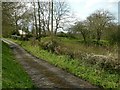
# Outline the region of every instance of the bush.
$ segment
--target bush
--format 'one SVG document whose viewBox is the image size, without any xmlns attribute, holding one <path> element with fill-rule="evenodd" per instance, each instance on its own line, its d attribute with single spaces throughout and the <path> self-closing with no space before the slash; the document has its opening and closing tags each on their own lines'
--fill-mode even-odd
<svg viewBox="0 0 120 90">
<path fill-rule="evenodd" d="M 107 70 L 117 71 L 118 72 L 119 71 L 120 73 L 120 64 L 118 60 L 118 58 L 114 58 L 111 56 L 98 55 L 94 55 L 90 54 L 86 56 L 88 58 L 86 60 L 90 63 L 95 65 L 95 64 L 99 66 L 101 68 L 103 68 Z"/>
<path fill-rule="evenodd" d="M 116 44 L 116 43 L 120 44 L 120 28 L 119 26 L 118 30 L 114 31 L 109 37 L 109 40 L 110 44 Z"/>
<path fill-rule="evenodd" d="M 61 37 L 68 37 L 66 33 L 62 32 L 61 32 L 56 36 Z"/>
<path fill-rule="evenodd" d="M 48 40 L 50 41 L 42 42 L 41 43 L 41 47 L 45 50 L 49 50 L 47 51 L 54 53 L 58 51 L 56 51 L 59 46 L 59 44 L 57 40 L 52 40 L 54 41 Z"/>
</svg>

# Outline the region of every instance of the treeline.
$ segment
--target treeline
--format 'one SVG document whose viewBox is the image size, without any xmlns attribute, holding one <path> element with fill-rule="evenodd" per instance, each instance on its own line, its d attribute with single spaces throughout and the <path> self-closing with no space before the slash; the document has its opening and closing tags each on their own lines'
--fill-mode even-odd
<svg viewBox="0 0 120 90">
<path fill-rule="evenodd" d="M 94 12 L 94 13 L 87 17 L 87 19 L 83 21 L 78 21 L 74 23 L 76 24 L 70 27 L 71 33 L 81 36 L 82 39 L 83 37 L 83 41 L 86 43 L 92 40 L 96 41 L 96 43 L 99 43 L 101 39 L 107 40 L 111 42 L 112 43 L 116 43 L 118 40 L 118 26 L 117 21 L 116 23 L 114 16 L 108 11 L 102 10 L 98 10 Z"/>
<path fill-rule="evenodd" d="M 116 43 L 120 41 L 119 37 L 119 33 L 118 28 L 119 26 L 115 20 L 115 18 L 109 11 L 105 10 L 98 10 L 96 11 L 92 14 L 87 17 L 86 20 L 82 21 L 78 21 L 73 24 L 75 25 L 69 25 L 66 30 L 68 32 L 66 33 L 58 33 L 58 31 L 62 30 L 62 31 L 66 29 L 67 24 L 69 24 L 72 19 L 70 15 L 70 9 L 69 5 L 65 2 L 58 1 L 54 2 L 52 0 L 47 2 L 46 1 L 34 2 L 31 3 L 5 2 L 2 3 L 2 18 L 3 16 L 2 23 L 2 29 L 3 35 L 4 37 L 8 37 L 11 35 L 19 34 L 18 31 L 18 30 L 22 30 L 26 32 L 27 32 L 29 37 L 35 37 L 40 40 L 41 37 L 44 36 L 62 36 L 71 37 L 73 38 L 77 36 L 81 38 L 82 38 L 84 43 L 87 43 L 92 40 L 98 43 L 103 39 L 111 42 L 112 43 Z"/>
<path fill-rule="evenodd" d="M 46 2 L 48 1 L 44 1 L 28 3 L 5 2 L 2 3 L 3 20 L 2 25 L 3 23 L 3 36 L 7 37 L 11 35 L 12 34 L 18 34 L 18 30 L 20 30 L 20 29 L 26 32 L 30 33 L 35 37 L 37 38 L 42 36 L 43 35 L 56 35 L 58 31 L 58 29 L 63 29 L 66 22 L 69 22 L 67 21 L 68 19 L 66 18 L 69 18 L 69 5 L 65 2 L 57 1 L 57 2 L 50 0 L 52 1 Z M 10 27 L 5 27 L 8 26 Z"/>
</svg>

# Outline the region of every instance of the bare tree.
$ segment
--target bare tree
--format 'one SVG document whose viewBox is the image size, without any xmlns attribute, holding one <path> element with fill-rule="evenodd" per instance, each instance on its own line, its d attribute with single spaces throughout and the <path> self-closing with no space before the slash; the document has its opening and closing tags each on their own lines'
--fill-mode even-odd
<svg viewBox="0 0 120 90">
<path fill-rule="evenodd" d="M 88 17 L 87 18 L 87 19 L 89 23 L 90 29 L 94 31 L 95 32 L 96 30 L 96 36 L 95 34 L 97 41 L 98 42 L 99 42 L 101 38 L 102 34 L 105 29 L 105 28 L 108 24 L 109 23 L 114 19 L 111 13 L 107 11 L 99 10 L 97 11 Z"/>
<path fill-rule="evenodd" d="M 25 17 L 26 14 L 28 10 L 27 9 L 25 5 L 25 3 L 19 3 L 21 2 L 17 3 L 19 2 L 13 2 L 16 4 L 14 9 L 14 13 L 12 15 L 14 18 L 13 23 L 14 21 L 15 27 L 15 31 L 17 34 L 19 27 L 19 26 L 18 22 Z"/>
<path fill-rule="evenodd" d="M 34 14 L 34 18 L 36 30 L 37 37 L 38 36 L 38 31 L 40 31 L 39 33 L 44 34 L 44 35 L 47 34 L 52 35 L 52 36 L 56 34 L 59 28 L 63 28 L 62 24 L 65 22 L 65 19 L 68 15 L 69 9 L 67 3 L 58 1 L 56 2 L 52 1 L 54 0 L 50 0 L 47 2 L 43 2 L 45 1 L 36 2 L 38 3 L 37 6 L 34 2 L 33 4 Z"/>
<path fill-rule="evenodd" d="M 69 7 L 67 3 L 65 2 L 57 1 L 56 3 L 55 1 L 54 8 L 54 17 L 55 21 L 54 19 L 55 24 L 55 28 L 54 33 L 55 35 L 60 27 L 61 28 L 63 29 L 63 25 L 62 27 L 61 23 L 65 23 L 65 19 L 68 18 L 66 17 L 70 15 L 68 15 L 69 13 Z"/>
<path fill-rule="evenodd" d="M 89 32 L 89 31 L 87 27 L 87 22 L 85 21 L 79 21 L 77 22 L 76 22 L 74 26 L 72 28 L 73 32 L 77 33 L 78 34 L 82 35 L 83 39 L 86 44 L 87 40 L 87 39 L 89 35 L 88 36 Z"/>
</svg>

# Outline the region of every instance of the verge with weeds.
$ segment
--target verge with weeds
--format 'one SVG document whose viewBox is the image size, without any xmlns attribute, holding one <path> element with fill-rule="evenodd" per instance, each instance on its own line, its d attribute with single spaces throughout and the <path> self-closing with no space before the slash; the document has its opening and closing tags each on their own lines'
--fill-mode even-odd
<svg viewBox="0 0 120 90">
<path fill-rule="evenodd" d="M 102 68 L 98 68 L 100 67 L 96 64 L 91 65 L 91 64 L 86 63 L 86 61 L 85 60 L 77 59 L 71 59 L 66 55 L 57 55 L 53 53 L 46 51 L 48 50 L 43 50 L 43 49 L 36 45 L 37 46 L 31 46 L 30 41 L 21 41 L 23 42 L 16 40 L 12 40 L 15 42 L 19 44 L 25 49 L 32 54 L 37 57 L 45 60 L 52 64 L 54 64 L 54 65 L 59 67 L 77 76 L 83 79 L 88 81 L 93 84 L 104 88 L 120 88 L 120 75 L 119 73 L 105 70 Z"/>
</svg>

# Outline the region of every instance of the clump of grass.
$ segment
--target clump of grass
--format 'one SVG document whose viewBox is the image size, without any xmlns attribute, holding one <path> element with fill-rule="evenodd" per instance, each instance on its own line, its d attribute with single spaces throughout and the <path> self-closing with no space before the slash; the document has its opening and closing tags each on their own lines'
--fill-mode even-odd
<svg viewBox="0 0 120 90">
<path fill-rule="evenodd" d="M 32 81 L 28 75 L 24 70 L 20 64 L 16 61 L 14 55 L 13 55 L 11 50 L 7 44 L 3 42 L 2 45 L 2 88 L 33 88 L 34 86 L 32 82 Z"/>
<path fill-rule="evenodd" d="M 80 59 L 71 59 L 66 55 L 57 55 L 53 53 L 49 52 L 46 50 L 44 50 L 38 46 L 31 46 L 29 43 L 31 42 L 23 42 L 22 47 L 28 51 L 29 52 L 36 56 L 36 57 L 41 58 L 47 61 L 52 64 L 61 68 L 68 71 L 68 72 L 72 73 L 77 76 L 88 81 L 93 84 L 104 88 L 120 88 L 120 84 L 119 86 L 120 80 L 119 81 L 120 75 L 117 73 L 107 71 L 101 68 L 96 64 L 95 65 L 91 65 L 85 62 L 87 61 Z"/>
</svg>

